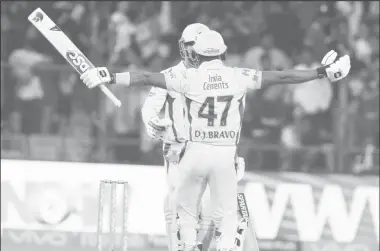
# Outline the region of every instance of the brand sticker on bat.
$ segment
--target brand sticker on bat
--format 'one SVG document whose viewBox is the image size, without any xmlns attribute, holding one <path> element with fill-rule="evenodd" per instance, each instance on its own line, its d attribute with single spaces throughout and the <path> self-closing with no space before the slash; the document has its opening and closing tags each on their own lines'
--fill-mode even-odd
<svg viewBox="0 0 380 251">
<path fill-rule="evenodd" d="M 238 208 L 240 213 L 243 218 L 248 219 L 249 217 L 249 213 L 247 205 L 246 200 L 244 193 L 238 193 L 237 200 L 238 204 Z"/>
<path fill-rule="evenodd" d="M 69 61 L 78 72 L 83 73 L 87 71 L 90 67 L 89 61 L 80 53 L 77 51 L 73 50 L 69 50 L 68 52 L 67 50 L 66 57 L 68 61 Z"/>
<path fill-rule="evenodd" d="M 43 19 L 43 14 L 41 12 L 37 12 L 34 18 L 33 19 L 34 22 L 41 22 Z"/>
<path fill-rule="evenodd" d="M 55 31 L 61 31 L 61 29 L 56 25 L 51 28 L 50 29 L 50 30 Z"/>
</svg>

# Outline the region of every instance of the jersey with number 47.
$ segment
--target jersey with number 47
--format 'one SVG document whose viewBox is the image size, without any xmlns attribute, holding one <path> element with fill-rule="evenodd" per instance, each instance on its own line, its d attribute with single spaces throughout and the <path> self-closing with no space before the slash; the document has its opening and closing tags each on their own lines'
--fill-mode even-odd
<svg viewBox="0 0 380 251">
<path fill-rule="evenodd" d="M 185 124 L 185 129 L 188 133 L 188 140 L 195 142 L 201 142 L 216 145 L 236 145 L 239 141 L 241 128 L 245 105 L 245 98 L 246 94 L 249 90 L 258 89 L 261 87 L 262 72 L 253 69 L 235 68 L 229 67 L 219 60 L 210 61 L 202 63 L 198 69 L 188 69 L 183 76 L 177 76 L 173 74 L 165 74 L 165 79 L 168 90 L 173 90 L 183 94 L 183 99 L 187 120 Z"/>
</svg>

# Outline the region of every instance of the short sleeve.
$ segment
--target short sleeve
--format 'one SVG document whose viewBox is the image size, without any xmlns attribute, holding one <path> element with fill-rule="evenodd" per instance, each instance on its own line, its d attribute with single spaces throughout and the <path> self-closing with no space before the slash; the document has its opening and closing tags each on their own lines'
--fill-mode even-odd
<svg viewBox="0 0 380 251">
<path fill-rule="evenodd" d="M 177 73 L 172 70 L 174 68 L 171 68 L 169 69 L 163 73 L 165 77 L 166 87 L 167 85 L 167 90 L 172 91 L 174 91 L 180 93 L 184 93 L 183 78 L 182 74 L 178 73 Z"/>
<path fill-rule="evenodd" d="M 237 74 L 243 86 L 244 86 L 248 89 L 246 90 L 252 90 L 259 89 L 261 88 L 262 80 L 262 71 L 257 70 L 253 69 L 239 68 L 237 68 Z"/>
</svg>

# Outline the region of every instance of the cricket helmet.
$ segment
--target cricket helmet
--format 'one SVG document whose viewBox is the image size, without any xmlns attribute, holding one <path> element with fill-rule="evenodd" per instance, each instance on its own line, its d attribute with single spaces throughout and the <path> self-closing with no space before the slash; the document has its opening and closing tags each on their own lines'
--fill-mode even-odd
<svg viewBox="0 0 380 251">
<path fill-rule="evenodd" d="M 194 62 L 191 48 L 194 44 L 197 36 L 202 33 L 208 31 L 209 31 L 209 29 L 206 25 L 199 23 L 194 23 L 189 25 L 185 28 L 179 41 L 179 49 L 181 57 L 186 64 L 192 67 L 196 66 L 195 65 Z"/>
</svg>

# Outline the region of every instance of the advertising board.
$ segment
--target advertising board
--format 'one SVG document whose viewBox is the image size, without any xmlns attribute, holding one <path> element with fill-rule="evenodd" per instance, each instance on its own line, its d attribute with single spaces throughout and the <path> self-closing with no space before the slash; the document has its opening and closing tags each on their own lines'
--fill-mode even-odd
<svg viewBox="0 0 380 251">
<path fill-rule="evenodd" d="M 9 247 L 3 250 L 18 250 L 23 246 L 52 247 L 73 250 L 93 250 L 97 223 L 98 187 L 100 179 L 123 180 L 129 181 L 129 191 L 128 228 L 131 250 L 157 250 L 164 249 L 166 244 L 163 204 L 166 189 L 165 168 L 150 166 L 28 161 L 1 160 L 1 215 L 2 247 Z M 247 173 L 239 188 L 246 196 L 252 222 L 262 250 L 292 250 L 325 251 L 329 250 L 346 251 L 370 251 L 379 249 L 379 177 L 361 177 L 338 175 L 316 175 L 297 173 Z M 119 216 L 117 229 L 121 228 L 121 218 Z"/>
</svg>

